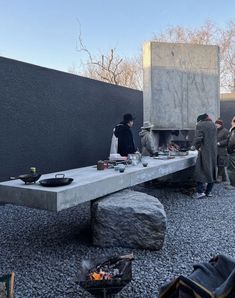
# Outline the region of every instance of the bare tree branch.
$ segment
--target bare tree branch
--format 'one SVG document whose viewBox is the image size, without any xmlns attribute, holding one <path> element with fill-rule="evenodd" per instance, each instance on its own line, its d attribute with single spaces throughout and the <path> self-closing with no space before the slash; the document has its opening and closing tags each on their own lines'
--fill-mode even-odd
<svg viewBox="0 0 235 298">
<path fill-rule="evenodd" d="M 132 88 L 138 89 L 142 88 L 142 78 L 136 70 L 138 68 L 136 65 L 136 61 L 129 59 L 124 59 L 119 56 L 115 47 L 111 49 L 106 53 L 103 53 L 99 56 L 93 55 L 84 43 L 81 31 L 81 27 L 79 19 L 77 20 L 79 29 L 79 31 L 76 48 L 78 52 L 84 52 L 87 56 L 87 60 L 84 66 L 84 70 L 80 74 L 87 77 L 104 81 L 110 83 L 124 86 Z M 72 69 L 73 73 L 75 73 L 74 67 Z M 143 69 L 140 69 L 141 74 Z M 127 75 L 128 79 L 125 79 Z M 132 71 L 129 70 L 132 68 Z"/>
</svg>

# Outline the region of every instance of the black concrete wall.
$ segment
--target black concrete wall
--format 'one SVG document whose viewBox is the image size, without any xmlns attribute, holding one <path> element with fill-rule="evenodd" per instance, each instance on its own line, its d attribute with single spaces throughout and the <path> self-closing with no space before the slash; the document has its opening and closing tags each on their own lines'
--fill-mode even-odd
<svg viewBox="0 0 235 298">
<path fill-rule="evenodd" d="M 122 115 L 128 112 L 132 113 L 137 117 L 133 129 L 135 141 L 140 147 L 138 132 L 143 120 L 143 96 L 142 92 L 89 79 L 1 57 L 0 58 L 0 181 L 7 180 L 11 176 L 27 173 L 31 166 L 36 166 L 41 173 L 48 173 L 95 164 L 100 159 L 108 158 L 113 127 L 122 120 Z M 221 100 L 221 117 L 225 123 L 225 127 L 230 128 L 230 122 L 235 113 L 235 100 Z"/>
<path fill-rule="evenodd" d="M 0 57 L 0 181 L 8 180 L 9 176 L 27 173 L 31 166 L 36 166 L 41 173 L 48 173 L 95 164 L 100 159 L 108 158 L 113 127 L 121 121 L 123 113 L 133 113 L 136 118 L 133 130 L 135 141 L 139 145 L 138 132 L 143 120 L 143 97 L 142 92 L 97 81 L 21 62 Z"/>
</svg>

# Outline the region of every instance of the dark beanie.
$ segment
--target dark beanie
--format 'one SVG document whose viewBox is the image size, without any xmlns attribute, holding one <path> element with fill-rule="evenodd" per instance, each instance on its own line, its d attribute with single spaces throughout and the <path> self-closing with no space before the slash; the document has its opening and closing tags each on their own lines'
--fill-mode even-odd
<svg viewBox="0 0 235 298">
<path fill-rule="evenodd" d="M 200 115 L 197 117 L 197 122 L 198 122 L 202 120 L 206 120 L 208 118 L 208 114 L 205 113 Z"/>
</svg>

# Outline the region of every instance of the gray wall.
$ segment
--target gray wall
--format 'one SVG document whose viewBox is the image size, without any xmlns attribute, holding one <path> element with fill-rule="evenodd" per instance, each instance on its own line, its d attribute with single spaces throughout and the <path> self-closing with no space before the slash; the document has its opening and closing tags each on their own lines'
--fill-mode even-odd
<svg viewBox="0 0 235 298">
<path fill-rule="evenodd" d="M 206 112 L 215 120 L 219 114 L 219 46 L 173 43 L 166 43 L 153 41 L 145 43 L 143 60 L 144 70 L 144 117 L 145 121 L 150 120 L 156 130 L 163 129 L 194 129 L 197 116 Z"/>
<path fill-rule="evenodd" d="M 122 120 L 122 115 L 129 112 L 134 114 L 136 118 L 133 131 L 137 146 L 139 143 L 138 132 L 143 120 L 143 97 L 142 92 L 97 81 L 21 62 L 0 57 L 0 138 L 0 181 L 8 180 L 9 176 L 27 173 L 31 166 L 36 166 L 41 173 L 58 171 L 95 164 L 100 159 L 104 159 L 108 157 L 113 127 Z"/>
</svg>

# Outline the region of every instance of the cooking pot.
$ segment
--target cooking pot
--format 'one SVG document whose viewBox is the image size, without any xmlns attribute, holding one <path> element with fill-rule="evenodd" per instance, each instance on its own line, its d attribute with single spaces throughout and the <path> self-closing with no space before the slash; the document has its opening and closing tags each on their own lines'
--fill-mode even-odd
<svg viewBox="0 0 235 298">
<path fill-rule="evenodd" d="M 26 174 L 20 175 L 17 177 L 10 177 L 10 180 L 14 180 L 19 179 L 23 181 L 24 183 L 25 181 L 25 184 L 35 183 L 41 176 L 41 174 L 35 173 L 31 174 Z"/>
<path fill-rule="evenodd" d="M 65 186 L 66 185 L 71 184 L 74 179 L 72 178 L 65 178 L 65 175 L 63 174 L 57 174 L 56 173 L 55 178 L 44 179 L 39 181 L 39 182 L 42 186 L 49 187 Z M 59 178 L 58 177 L 58 176 L 63 176 Z"/>
</svg>

